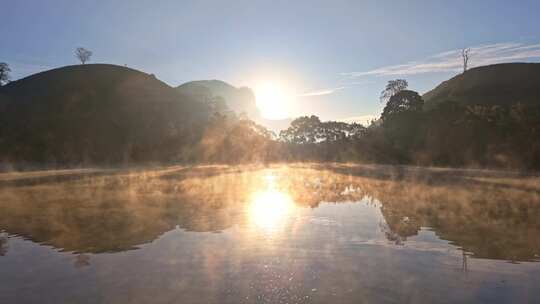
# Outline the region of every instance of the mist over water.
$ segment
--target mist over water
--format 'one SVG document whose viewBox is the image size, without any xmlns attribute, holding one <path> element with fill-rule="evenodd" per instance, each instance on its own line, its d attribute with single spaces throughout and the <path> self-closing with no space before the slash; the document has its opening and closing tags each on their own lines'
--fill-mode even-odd
<svg viewBox="0 0 540 304">
<path fill-rule="evenodd" d="M 337 164 L 290 164 L 266 166 L 208 166 L 110 170 L 92 169 L 0 174 L 0 303 L 58 303 L 62 302 L 93 303 L 167 303 L 181 301 L 187 303 L 317 303 L 400 302 L 449 303 L 462 302 L 519 303 L 540 301 L 540 178 L 512 172 Z"/>
</svg>

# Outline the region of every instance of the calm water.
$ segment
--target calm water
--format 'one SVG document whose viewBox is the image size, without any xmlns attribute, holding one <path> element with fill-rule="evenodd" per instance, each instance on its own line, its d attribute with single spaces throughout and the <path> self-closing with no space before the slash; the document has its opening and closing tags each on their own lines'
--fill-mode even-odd
<svg viewBox="0 0 540 304">
<path fill-rule="evenodd" d="M 540 179 L 501 172 L 334 165 L 291 165 L 264 167 L 174 167 L 149 170 L 83 170 L 0 175 L 0 303 L 452 303 L 459 302 L 502 303 L 540 303 Z"/>
</svg>

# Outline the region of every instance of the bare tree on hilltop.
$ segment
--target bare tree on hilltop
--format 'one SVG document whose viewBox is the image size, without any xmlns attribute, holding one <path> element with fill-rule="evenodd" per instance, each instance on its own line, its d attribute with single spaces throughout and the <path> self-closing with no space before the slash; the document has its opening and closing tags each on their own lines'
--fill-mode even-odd
<svg viewBox="0 0 540 304">
<path fill-rule="evenodd" d="M 1 86 L 8 83 L 10 81 L 10 77 L 9 72 L 10 74 L 11 70 L 8 64 L 3 62 L 0 62 L 0 86 Z"/>
<path fill-rule="evenodd" d="M 461 52 L 461 56 L 463 60 L 463 73 L 467 71 L 468 67 L 468 63 L 471 49 L 469 48 L 463 48 Z"/>
<path fill-rule="evenodd" d="M 81 64 L 85 64 L 88 60 L 89 62 L 91 55 L 92 57 L 92 52 L 82 47 L 78 47 L 75 52 L 75 56 L 81 61 Z"/>
</svg>

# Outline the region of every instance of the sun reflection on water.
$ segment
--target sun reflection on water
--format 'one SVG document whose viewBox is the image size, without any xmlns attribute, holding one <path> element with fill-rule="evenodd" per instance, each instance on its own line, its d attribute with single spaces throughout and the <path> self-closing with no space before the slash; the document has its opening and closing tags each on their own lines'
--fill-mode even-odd
<svg viewBox="0 0 540 304">
<path fill-rule="evenodd" d="M 251 223 L 252 223 L 259 228 L 267 232 L 275 231 L 275 230 L 283 225 L 292 212 L 295 206 L 291 196 L 287 193 L 278 189 L 275 185 L 275 176 L 271 175 L 267 175 L 265 178 L 266 182 L 266 189 L 261 191 L 255 192 L 252 196 L 249 206 L 248 215 Z"/>
</svg>

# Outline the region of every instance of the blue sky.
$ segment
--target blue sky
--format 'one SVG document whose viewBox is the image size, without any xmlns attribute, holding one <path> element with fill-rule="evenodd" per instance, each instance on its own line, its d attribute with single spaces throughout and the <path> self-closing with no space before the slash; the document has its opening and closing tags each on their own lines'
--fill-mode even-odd
<svg viewBox="0 0 540 304">
<path fill-rule="evenodd" d="M 524 61 L 540 61 L 540 1 L 359 1 L 96 1 L 56 1 L 0 0 L 2 15 L 0 60 L 11 64 L 14 80 L 42 70 L 76 63 L 72 50 L 81 45 L 93 51 L 92 61 L 125 65 L 151 73 L 173 86 L 195 79 L 221 79 L 234 85 L 255 87 L 263 82 L 278 82 L 292 97 L 286 106 L 288 115 L 315 114 L 326 120 L 378 114 L 383 106 L 378 102 L 379 93 L 389 79 L 407 78 L 411 88 L 422 93 L 459 72 L 459 55 L 455 50 L 472 46 L 471 66 L 501 62 Z"/>
</svg>

